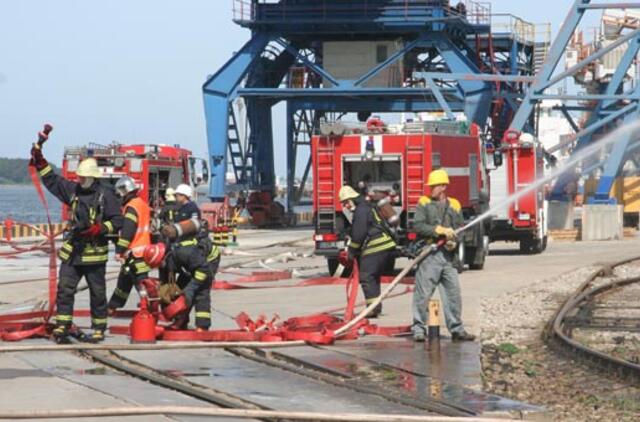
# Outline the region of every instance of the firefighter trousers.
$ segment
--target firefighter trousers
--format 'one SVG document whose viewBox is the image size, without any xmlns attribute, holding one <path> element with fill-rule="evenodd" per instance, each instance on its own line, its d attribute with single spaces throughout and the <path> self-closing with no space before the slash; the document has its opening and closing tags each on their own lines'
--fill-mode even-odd
<svg viewBox="0 0 640 422">
<path fill-rule="evenodd" d="M 378 252 L 373 254 L 360 256 L 358 259 L 359 269 L 359 280 L 367 305 L 371 303 L 381 295 L 381 277 L 385 269 L 387 264 L 394 256 L 395 250 L 389 250 Z M 379 314 L 383 308 L 381 304 L 374 309 L 373 314 Z"/>
<path fill-rule="evenodd" d="M 80 280 L 84 277 L 88 285 L 90 296 L 90 308 L 91 312 L 92 328 L 102 330 L 106 329 L 107 321 L 106 280 L 105 281 L 106 264 L 88 265 L 71 265 L 63 261 L 60 266 L 56 303 L 57 311 L 56 322 L 60 325 L 70 326 L 73 320 L 74 300 L 77 287 Z"/>
<path fill-rule="evenodd" d="M 130 293 L 133 287 L 139 292 L 141 282 L 149 276 L 148 267 L 142 258 L 127 258 L 121 268 L 121 270 L 118 276 L 117 284 L 108 303 L 108 307 L 111 309 L 115 309 L 124 307 L 128 299 Z"/>
<path fill-rule="evenodd" d="M 428 302 L 438 286 L 444 312 L 446 325 L 450 333 L 464 333 L 464 328 L 461 320 L 462 304 L 458 272 L 455 266 L 455 256 L 451 253 L 440 249 L 426 257 L 420 265 L 416 274 L 415 288 L 413 296 L 413 319 L 412 332 L 416 335 L 426 334 Z"/>
<path fill-rule="evenodd" d="M 211 324 L 211 298 L 210 298 L 213 276 L 211 263 L 208 263 L 201 249 L 196 246 L 179 246 L 174 251 L 175 267 L 181 270 L 177 282 L 178 285 L 182 290 L 189 308 L 195 307 L 196 319 L 196 328 L 208 329 Z"/>
</svg>

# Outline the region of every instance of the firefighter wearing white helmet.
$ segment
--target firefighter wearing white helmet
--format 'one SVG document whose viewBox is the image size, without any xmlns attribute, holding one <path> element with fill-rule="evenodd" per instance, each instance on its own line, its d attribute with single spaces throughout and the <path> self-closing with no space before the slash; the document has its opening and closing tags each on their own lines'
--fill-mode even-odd
<svg viewBox="0 0 640 422">
<path fill-rule="evenodd" d="M 151 269 L 144 259 L 144 252 L 147 246 L 151 244 L 150 228 L 151 220 L 151 211 L 149 206 L 143 199 L 138 196 L 139 188 L 131 177 L 123 176 L 115 184 L 116 193 L 122 199 L 122 213 L 124 220 L 116 245 L 116 257 L 122 264 L 116 286 L 108 304 L 109 312 L 111 316 L 116 309 L 123 307 L 126 303 L 132 288 L 134 285 L 139 293 L 143 280 L 147 279 Z"/>
<path fill-rule="evenodd" d="M 413 298 L 413 321 L 412 330 L 415 342 L 425 342 L 427 322 L 427 305 L 436 287 L 441 288 L 446 325 L 451 334 L 454 341 L 472 341 L 476 338 L 465 331 L 461 318 L 461 297 L 457 266 L 457 240 L 455 230 L 464 224 L 460 201 L 447 196 L 447 190 L 450 183 L 449 177 L 445 170 L 438 169 L 430 172 L 427 183 L 431 190 L 430 195 L 421 197 L 417 206 L 414 219 L 413 228 L 419 237 L 431 244 L 443 241 L 445 245 L 428 256 L 420 265 L 416 274 L 416 280 Z"/>
<path fill-rule="evenodd" d="M 193 193 L 192 188 L 185 184 L 180 184 L 175 190 L 176 201 L 178 208 L 171 223 L 164 226 L 161 231 L 164 236 L 171 244 L 172 258 L 168 264 L 168 273 L 178 274 L 178 286 L 182 289 L 187 305 L 188 310 L 177 317 L 174 323 L 174 328 L 181 329 L 186 329 L 189 321 L 188 315 L 191 308 L 195 306 L 195 324 L 197 330 L 208 330 L 211 323 L 211 300 L 210 296 L 211 286 L 220 261 L 220 253 L 218 247 L 213 245 L 208 235 L 208 230 L 201 219 L 201 213 L 196 203 L 191 200 Z"/>
<path fill-rule="evenodd" d="M 349 260 L 357 260 L 359 267 L 359 279 L 367 304 L 373 303 L 381 294 L 380 280 L 387 263 L 395 257 L 396 247 L 396 242 L 388 231 L 377 211 L 367 200 L 350 186 L 346 185 L 341 188 L 338 195 L 343 207 L 353 212 L 353 216 L 350 234 L 350 240 L 347 251 Z M 381 303 L 367 316 L 374 318 L 379 316 L 382 310 Z"/>
<path fill-rule="evenodd" d="M 80 163 L 76 172 L 78 178 L 77 182 L 66 179 L 56 174 L 45 158 L 39 145 L 34 145 L 31 151 L 32 159 L 31 163 L 36 167 L 44 185 L 51 193 L 69 208 L 67 226 L 58 255 L 61 261 L 56 301 L 56 326 L 52 332 L 56 341 L 62 343 L 68 342 L 69 330 L 73 322 L 74 298 L 79 281 L 84 277 L 89 287 L 90 294 L 91 324 L 94 332 L 84 339 L 93 342 L 103 341 L 107 324 L 107 308 L 105 275 L 108 256 L 108 243 L 106 235 L 117 234 L 122 224 L 119 202 L 112 189 L 102 185 L 98 180 L 100 173 L 96 160 L 89 157 Z"/>
</svg>

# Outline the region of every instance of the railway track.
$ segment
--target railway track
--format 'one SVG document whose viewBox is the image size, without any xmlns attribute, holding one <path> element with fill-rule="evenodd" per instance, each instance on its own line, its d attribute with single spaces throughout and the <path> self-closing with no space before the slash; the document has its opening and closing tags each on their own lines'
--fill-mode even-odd
<svg viewBox="0 0 640 422">
<path fill-rule="evenodd" d="M 420 412 L 427 415 L 433 415 L 467 417 L 477 415 L 474 411 L 458 404 L 435 398 L 431 400 L 417 400 L 397 390 L 386 388 L 368 381 L 348 376 L 343 373 L 315 365 L 306 361 L 268 350 L 231 347 L 223 350 L 230 356 L 241 361 L 249 360 L 271 370 L 283 371 L 305 379 L 313 385 L 320 384 L 339 388 L 342 396 L 354 395 L 369 397 L 373 400 L 385 400 L 390 405 L 399 406 L 412 413 Z M 152 383 L 156 385 L 223 408 L 261 410 L 277 410 L 226 391 L 192 381 L 183 376 L 165 370 L 159 369 L 113 351 L 82 350 L 78 353 L 84 357 L 129 376 Z M 314 391 L 295 391 L 296 396 L 314 397 Z M 188 351 L 184 351 L 183 356 L 188 359 Z M 243 362 L 237 364 L 242 366 Z"/>
<path fill-rule="evenodd" d="M 640 380 L 640 268 L 638 264 L 640 257 L 635 257 L 604 266 L 593 272 L 563 304 L 547 325 L 545 340 L 550 347 L 599 370 L 611 376 L 637 384 Z M 625 266 L 636 267 L 636 274 L 629 277 L 616 276 L 615 271 Z"/>
</svg>

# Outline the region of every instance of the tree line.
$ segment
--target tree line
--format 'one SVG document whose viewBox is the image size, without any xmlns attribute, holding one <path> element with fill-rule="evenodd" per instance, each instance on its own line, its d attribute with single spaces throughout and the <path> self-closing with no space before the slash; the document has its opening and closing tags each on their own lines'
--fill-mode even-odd
<svg viewBox="0 0 640 422">
<path fill-rule="evenodd" d="M 30 176 L 28 172 L 28 166 L 29 160 L 20 158 L 0 158 L 0 184 L 27 184 L 31 182 Z"/>
</svg>

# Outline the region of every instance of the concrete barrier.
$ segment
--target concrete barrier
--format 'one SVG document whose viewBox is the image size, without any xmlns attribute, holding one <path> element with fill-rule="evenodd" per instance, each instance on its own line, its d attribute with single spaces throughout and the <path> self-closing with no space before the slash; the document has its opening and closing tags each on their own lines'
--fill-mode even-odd
<svg viewBox="0 0 640 422">
<path fill-rule="evenodd" d="M 0 225 L 0 239 L 15 239 L 29 237 L 35 237 L 42 236 L 42 234 L 39 230 L 45 233 L 49 232 L 48 224 L 42 224 L 24 225 L 16 223 L 12 223 L 10 229 L 7 228 L 5 224 Z M 60 232 L 64 227 L 64 223 L 53 223 L 53 232 L 56 233 Z"/>
<path fill-rule="evenodd" d="M 583 205 L 582 216 L 582 240 L 619 240 L 623 239 L 623 205 L 594 204 Z"/>
<path fill-rule="evenodd" d="M 574 228 L 574 206 L 572 202 L 558 201 L 550 201 L 548 207 L 548 230 L 569 230 Z"/>
</svg>

